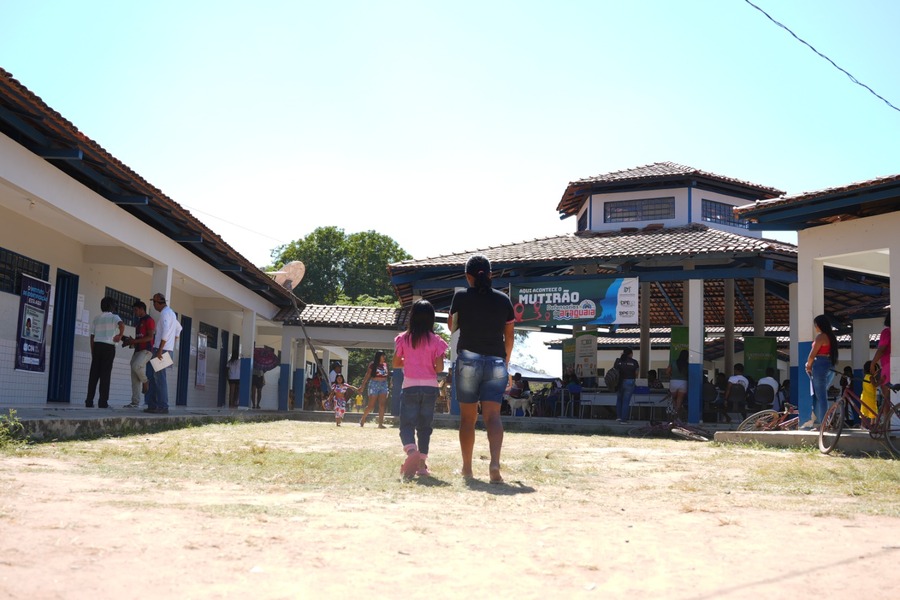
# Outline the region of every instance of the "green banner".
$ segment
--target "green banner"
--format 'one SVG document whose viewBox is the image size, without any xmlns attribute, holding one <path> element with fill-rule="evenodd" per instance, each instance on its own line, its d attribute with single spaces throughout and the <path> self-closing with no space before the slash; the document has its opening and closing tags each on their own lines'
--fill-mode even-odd
<svg viewBox="0 0 900 600">
<path fill-rule="evenodd" d="M 510 297 L 514 306 L 517 325 L 584 325 L 639 324 L 638 297 L 638 278 L 618 278 L 570 281 L 538 286 L 510 285 Z"/>
<path fill-rule="evenodd" d="M 773 337 L 744 337 L 744 374 L 758 380 L 765 376 L 765 372 L 768 367 L 777 368 L 777 340 Z"/>
<path fill-rule="evenodd" d="M 673 326 L 671 329 L 670 354 L 670 360 L 669 364 L 674 364 L 682 350 L 689 350 L 689 326 Z"/>
</svg>

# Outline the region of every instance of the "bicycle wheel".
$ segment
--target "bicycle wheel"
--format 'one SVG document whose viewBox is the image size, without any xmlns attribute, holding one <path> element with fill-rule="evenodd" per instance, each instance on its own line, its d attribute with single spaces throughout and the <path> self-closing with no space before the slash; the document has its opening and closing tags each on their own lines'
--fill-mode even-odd
<svg viewBox="0 0 900 600">
<path fill-rule="evenodd" d="M 769 409 L 754 413 L 748 417 L 737 426 L 737 431 L 763 431 L 772 430 L 777 422 L 780 412 Z"/>
<path fill-rule="evenodd" d="M 695 430 L 680 426 L 676 426 L 671 429 L 671 433 L 679 437 L 693 441 L 706 442 L 710 441 L 711 437 L 708 433 L 704 435 L 699 432 L 699 430 Z"/>
<path fill-rule="evenodd" d="M 893 405 L 890 413 L 887 418 L 889 419 L 886 425 L 885 430 L 884 441 L 887 446 L 895 455 L 900 456 L 900 405 Z"/>
<path fill-rule="evenodd" d="M 844 403 L 843 399 L 839 399 L 827 411 L 820 426 L 820 430 L 818 440 L 820 451 L 825 454 L 829 453 L 836 447 L 842 431 L 844 422 L 843 416 L 844 412 Z"/>
</svg>

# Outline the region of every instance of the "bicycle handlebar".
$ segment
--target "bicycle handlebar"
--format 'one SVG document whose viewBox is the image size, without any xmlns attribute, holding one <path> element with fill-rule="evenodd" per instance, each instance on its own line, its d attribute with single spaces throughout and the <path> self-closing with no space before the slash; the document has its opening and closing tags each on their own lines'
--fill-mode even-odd
<svg viewBox="0 0 900 600">
<path fill-rule="evenodd" d="M 883 384 L 876 384 L 879 385 L 883 385 L 889 387 L 894 393 L 900 392 L 900 383 L 892 384 L 888 382 Z M 843 372 L 834 369 L 830 369 L 830 371 L 843 377 L 845 376 Z M 851 375 L 850 379 L 861 382 L 865 382 L 864 378 L 859 378 Z"/>
</svg>

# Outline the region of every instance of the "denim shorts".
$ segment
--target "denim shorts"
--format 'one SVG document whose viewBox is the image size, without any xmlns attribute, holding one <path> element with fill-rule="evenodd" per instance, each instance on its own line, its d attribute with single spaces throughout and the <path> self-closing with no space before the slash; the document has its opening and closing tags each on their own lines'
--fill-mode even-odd
<svg viewBox="0 0 900 600">
<path fill-rule="evenodd" d="M 388 384 L 387 380 L 377 380 L 371 379 L 368 383 L 367 388 L 368 395 L 373 396 L 384 395 L 388 394 Z"/>
<path fill-rule="evenodd" d="M 502 357 L 482 355 L 464 350 L 459 352 L 454 371 L 457 401 L 462 404 L 470 404 L 483 401 L 501 402 L 509 381 L 508 371 L 505 361 Z"/>
</svg>

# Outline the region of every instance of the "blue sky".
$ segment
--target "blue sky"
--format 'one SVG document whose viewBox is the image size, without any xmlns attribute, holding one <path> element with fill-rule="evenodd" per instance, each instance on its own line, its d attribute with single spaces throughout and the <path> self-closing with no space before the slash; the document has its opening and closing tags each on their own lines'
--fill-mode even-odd
<svg viewBox="0 0 900 600">
<path fill-rule="evenodd" d="M 349 233 L 371 229 L 390 236 L 417 258 L 572 232 L 574 219 L 559 220 L 555 208 L 569 180 L 666 160 L 796 193 L 900 172 L 895 145 L 900 137 L 900 114 L 857 85 L 742 0 L 528 1 L 236 2 L 226 1 L 86 2 L 0 0 L 0 65 L 90 137 L 204 221 L 253 262 L 267 265 L 272 247 L 305 236 L 318 226 L 337 225 Z M 900 105 L 896 60 L 900 53 L 900 3 L 888 1 L 755 0 L 762 8 L 896 105 Z"/>
</svg>

